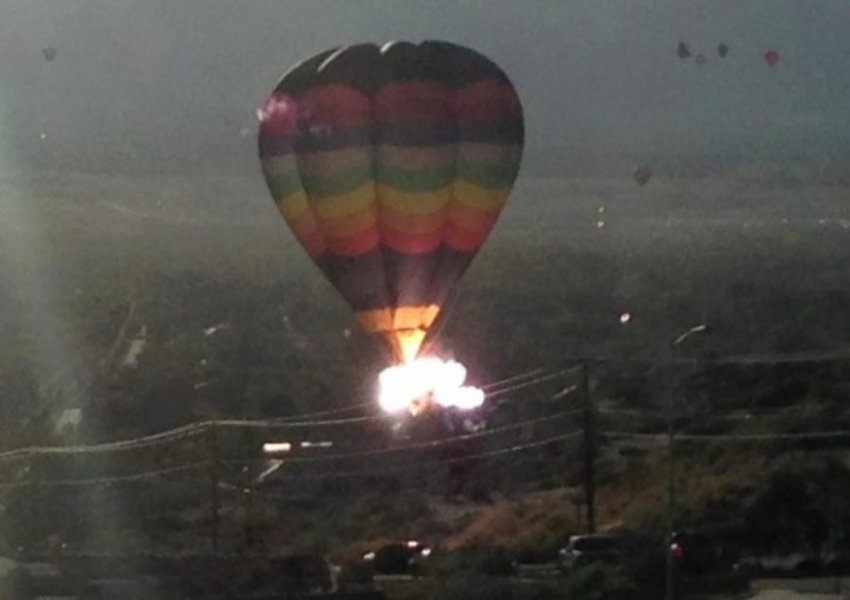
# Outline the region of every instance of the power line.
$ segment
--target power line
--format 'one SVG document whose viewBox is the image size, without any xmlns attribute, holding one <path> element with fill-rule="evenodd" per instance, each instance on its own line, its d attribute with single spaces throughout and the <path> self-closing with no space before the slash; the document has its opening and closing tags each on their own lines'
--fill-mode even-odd
<svg viewBox="0 0 850 600">
<path fill-rule="evenodd" d="M 601 356 L 586 359 L 589 362 L 600 364 L 607 363 L 616 364 L 690 365 L 739 365 L 800 364 L 818 362 L 829 362 L 850 361 L 850 347 L 845 347 L 827 351 L 818 351 L 795 353 L 783 353 L 740 355 L 734 355 L 715 357 L 621 357 L 614 358 Z"/>
<path fill-rule="evenodd" d="M 678 433 L 673 437 L 677 441 L 769 441 L 778 440 L 837 439 L 850 438 L 850 430 L 844 431 L 823 431 L 792 433 L 760 434 L 694 434 Z M 615 431 L 601 431 L 600 434 L 613 437 L 641 439 L 648 439 L 665 442 L 669 442 L 669 435 L 665 433 L 646 433 Z"/>
<path fill-rule="evenodd" d="M 503 385 L 515 383 L 515 382 L 544 373 L 546 369 L 542 367 L 539 367 L 520 374 L 499 380 L 480 386 L 485 392 L 493 388 L 497 388 Z"/>
<path fill-rule="evenodd" d="M 545 416 L 491 429 L 452 436 L 442 439 L 393 447 L 346 453 L 338 453 L 330 455 L 306 457 L 280 458 L 285 464 L 327 462 L 336 460 L 351 459 L 439 447 L 473 439 L 488 437 L 502 433 L 554 420 L 583 412 L 583 408 L 562 411 Z M 221 463 L 233 466 L 244 465 L 251 461 L 225 460 Z"/>
<path fill-rule="evenodd" d="M 42 487 L 88 485 L 105 485 L 115 483 L 124 483 L 155 479 L 200 468 L 208 465 L 210 461 L 204 460 L 164 469 L 133 474 L 109 477 L 66 480 L 51 480 L 8 483 L 0 483 L 0 489 L 10 489 L 26 487 Z"/>
<path fill-rule="evenodd" d="M 488 399 L 494 397 L 528 387 L 556 379 L 565 375 L 579 371 L 583 365 L 575 365 L 551 373 L 542 375 L 533 379 L 491 392 L 486 396 Z"/>
<path fill-rule="evenodd" d="M 289 476 L 283 475 L 277 479 L 297 481 L 324 479 L 338 477 L 370 477 L 376 474 L 391 472 L 416 470 L 449 464 L 506 455 L 548 445 L 554 443 L 579 437 L 583 435 L 583 431 L 579 430 L 547 438 L 539 441 L 520 444 L 492 451 L 472 454 L 460 457 L 427 461 L 416 464 L 399 465 L 377 469 L 370 469 L 366 472 L 362 471 L 342 471 L 305 475 Z"/>
<path fill-rule="evenodd" d="M 829 417 L 833 416 L 820 411 L 798 407 L 790 407 L 782 409 L 775 409 L 770 411 L 762 410 L 749 411 L 742 409 L 727 412 L 690 414 L 681 412 L 673 412 L 672 417 L 678 419 L 690 418 L 703 421 L 708 420 L 736 420 L 749 421 L 767 419 L 800 418 L 813 417 Z M 647 409 L 615 408 L 608 407 L 595 409 L 597 413 L 603 415 L 629 415 L 644 418 L 667 418 L 668 412 L 663 410 Z"/>
</svg>

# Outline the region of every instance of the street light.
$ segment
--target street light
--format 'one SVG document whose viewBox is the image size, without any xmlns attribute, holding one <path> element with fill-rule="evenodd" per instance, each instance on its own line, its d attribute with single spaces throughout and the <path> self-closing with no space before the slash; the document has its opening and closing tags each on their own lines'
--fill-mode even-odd
<svg viewBox="0 0 850 600">
<path fill-rule="evenodd" d="M 674 457 L 674 397 L 671 372 L 673 362 L 672 351 L 693 335 L 708 332 L 708 326 L 704 324 L 698 324 L 686 330 L 673 339 L 669 347 L 665 347 L 665 353 L 667 357 L 667 373 L 666 392 L 668 396 L 667 426 L 668 430 L 668 465 L 667 522 L 666 557 L 666 600 L 674 600 L 674 574 L 675 560 L 673 544 L 675 521 L 675 498 Z"/>
</svg>

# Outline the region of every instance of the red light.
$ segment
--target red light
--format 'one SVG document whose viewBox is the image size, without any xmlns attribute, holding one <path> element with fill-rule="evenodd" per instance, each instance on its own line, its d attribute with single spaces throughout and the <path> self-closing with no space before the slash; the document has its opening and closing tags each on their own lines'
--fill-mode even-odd
<svg viewBox="0 0 850 600">
<path fill-rule="evenodd" d="M 677 542 L 673 542 L 670 546 L 670 552 L 674 558 L 679 559 L 684 558 L 685 551 L 683 547 Z"/>
</svg>

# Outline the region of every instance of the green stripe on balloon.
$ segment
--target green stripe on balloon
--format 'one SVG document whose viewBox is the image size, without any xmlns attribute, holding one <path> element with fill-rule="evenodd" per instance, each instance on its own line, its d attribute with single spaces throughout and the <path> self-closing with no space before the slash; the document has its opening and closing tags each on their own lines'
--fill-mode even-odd
<svg viewBox="0 0 850 600">
<path fill-rule="evenodd" d="M 302 174 L 303 187 L 312 198 L 321 198 L 341 195 L 351 191 L 372 180 L 374 170 L 370 167 L 358 167 L 338 172 L 332 175 L 312 175 Z"/>
<path fill-rule="evenodd" d="M 267 182 L 272 198 L 279 199 L 285 198 L 302 189 L 302 179 L 298 172 L 294 171 L 282 173 L 278 172 L 273 175 L 267 175 Z"/>
<path fill-rule="evenodd" d="M 450 164 L 442 167 L 411 169 L 381 164 L 377 164 L 376 168 L 378 181 L 400 191 L 407 192 L 429 192 L 441 189 L 452 182 L 455 177 L 455 164 Z"/>
<path fill-rule="evenodd" d="M 507 162 L 502 164 L 490 165 L 470 162 L 462 159 L 458 162 L 457 171 L 457 177 L 465 180 L 485 188 L 499 188 L 510 186 L 514 181 L 517 175 L 519 166 L 516 162 Z"/>
</svg>

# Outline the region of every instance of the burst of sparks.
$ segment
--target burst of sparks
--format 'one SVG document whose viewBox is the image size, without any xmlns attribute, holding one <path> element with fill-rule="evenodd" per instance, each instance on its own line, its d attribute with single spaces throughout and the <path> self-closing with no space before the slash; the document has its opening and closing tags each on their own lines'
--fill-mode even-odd
<svg viewBox="0 0 850 600">
<path fill-rule="evenodd" d="M 478 388 L 464 385 L 467 373 L 466 368 L 456 361 L 446 361 L 433 357 L 427 357 L 408 363 L 387 368 L 379 374 L 379 404 L 383 410 L 389 413 L 396 413 L 407 409 L 413 412 L 422 404 L 433 404 L 446 408 L 452 407 L 464 410 L 479 408 L 484 402 L 484 392 Z"/>
</svg>

